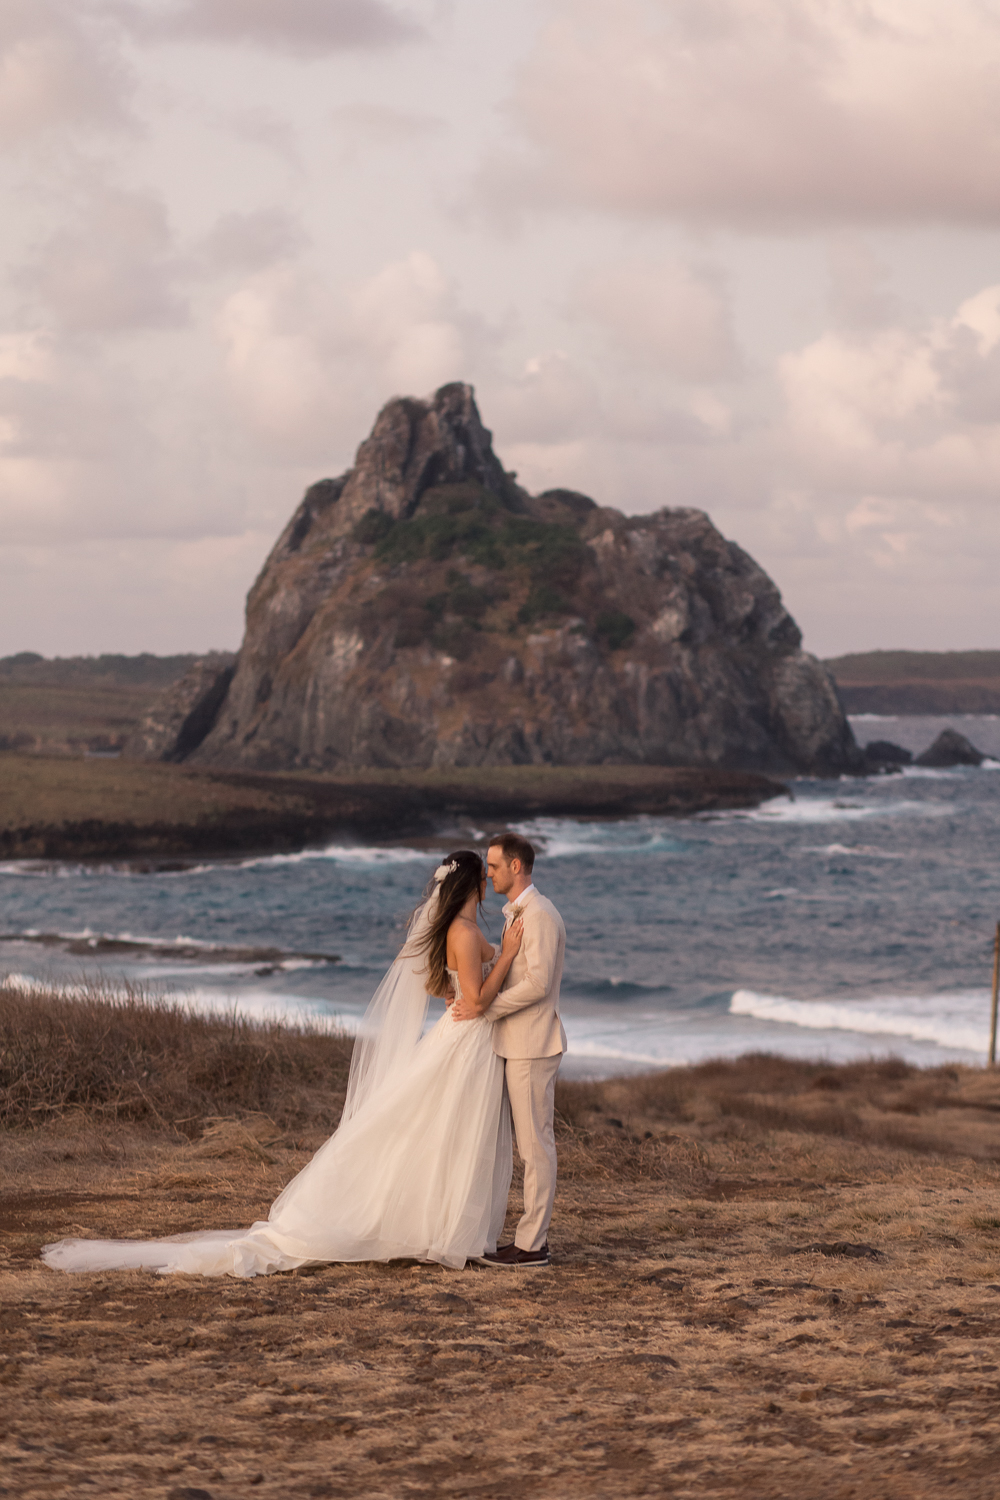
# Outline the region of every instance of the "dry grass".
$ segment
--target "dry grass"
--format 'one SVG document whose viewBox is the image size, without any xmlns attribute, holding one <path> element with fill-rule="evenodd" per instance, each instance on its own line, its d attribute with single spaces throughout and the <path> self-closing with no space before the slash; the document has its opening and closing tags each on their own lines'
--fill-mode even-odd
<svg viewBox="0 0 1000 1500">
<path fill-rule="evenodd" d="M 162 1100 L 198 1116 L 183 1135 L 152 1114 L 130 1120 L 107 1108 L 109 1086 L 78 1083 L 78 1100 L 37 1127 L 0 1134 L 0 1388 L 0 1484 L 24 1500 L 92 1493 L 165 1500 L 325 1497 L 468 1497 L 477 1500 L 624 1500 L 644 1496 L 835 1500 L 931 1500 L 960 1490 L 967 1500 L 993 1500 L 1000 1433 L 1000 1170 L 995 1162 L 997 1079 L 967 1069 L 916 1070 L 894 1061 L 835 1068 L 759 1056 L 634 1079 L 559 1086 L 560 1175 L 550 1272 L 513 1275 L 406 1265 L 338 1266 L 243 1284 L 122 1272 L 72 1278 L 47 1271 L 36 1258 L 42 1242 L 66 1234 L 142 1236 L 248 1223 L 258 1217 L 329 1129 L 347 1051 L 329 1064 L 329 1098 L 302 1059 L 315 1040 L 294 1031 L 247 1039 L 276 1053 L 266 1113 L 227 1082 L 206 1087 L 191 1061 L 177 1064 Z M 226 1039 L 223 1025 L 156 1013 L 135 998 L 116 1010 L 118 1060 L 177 1052 L 189 1060 Z M 75 1039 L 59 1056 L 85 1061 L 84 1038 L 110 1038 L 106 997 L 95 997 L 79 1027 L 49 1005 Z"/>
<path fill-rule="evenodd" d="M 0 984 L 0 1125 L 27 1128 L 68 1113 L 104 1120 L 137 1121 L 196 1135 L 205 1119 L 243 1112 L 266 1113 L 285 1128 L 332 1129 L 339 1117 L 350 1062 L 351 1040 L 298 1022 L 194 1015 L 174 1002 L 149 997 L 135 988 L 92 985 L 81 993 L 39 989 L 28 993 Z M 768 1054 L 751 1054 L 632 1078 L 589 1083 L 560 1080 L 557 1086 L 557 1131 L 562 1144 L 564 1176 L 591 1175 L 634 1181 L 674 1175 L 681 1160 L 697 1162 L 698 1142 L 765 1140 L 777 1130 L 915 1152 L 999 1161 L 1000 1075 L 955 1065 L 923 1070 L 892 1057 L 836 1066 Z"/>
<path fill-rule="evenodd" d="M 62 688 L 8 683 L 0 680 L 0 748 L 39 751 L 49 754 L 78 754 L 86 750 L 103 751 L 119 749 L 147 711 L 156 690 L 146 687 L 123 687 L 100 684 L 78 684 Z"/>
<path fill-rule="evenodd" d="M 837 1066 L 767 1054 L 748 1054 L 734 1060 L 717 1060 L 640 1077 L 597 1084 L 561 1084 L 557 1100 L 564 1133 L 573 1140 L 588 1143 L 612 1134 L 636 1148 L 671 1135 L 690 1140 L 764 1140 L 776 1131 L 846 1140 L 915 1153 L 970 1156 L 988 1161 L 1000 1161 L 997 1117 L 1000 1112 L 1000 1075 L 978 1069 L 951 1065 L 923 1070 L 892 1056 Z"/>
<path fill-rule="evenodd" d="M 99 1120 L 143 1122 L 195 1136 L 206 1119 L 241 1112 L 266 1112 L 288 1129 L 305 1123 L 332 1128 L 338 1119 L 350 1063 L 351 1039 L 288 1022 L 195 1016 L 176 1004 L 152 999 L 129 987 L 112 993 L 93 986 L 80 996 L 38 989 L 26 994 L 5 985 L 0 986 L 0 1126 L 33 1127 L 70 1114 Z"/>
<path fill-rule="evenodd" d="M 313 806 L 284 778 L 259 778 L 250 784 L 211 775 L 193 773 L 179 766 L 111 759 L 5 754 L 0 757 L 0 850 L 8 857 L 128 856 L 138 852 L 182 852 L 215 842 L 220 846 L 244 824 L 259 837 L 287 822 L 290 836 L 297 820 L 306 825 Z"/>
<path fill-rule="evenodd" d="M 182 675 L 196 659 L 193 655 L 123 657 L 118 655 L 45 660 L 26 652 L 14 657 L 0 658 L 0 748 L 70 754 L 119 748 L 136 727 L 159 691 Z"/>
</svg>

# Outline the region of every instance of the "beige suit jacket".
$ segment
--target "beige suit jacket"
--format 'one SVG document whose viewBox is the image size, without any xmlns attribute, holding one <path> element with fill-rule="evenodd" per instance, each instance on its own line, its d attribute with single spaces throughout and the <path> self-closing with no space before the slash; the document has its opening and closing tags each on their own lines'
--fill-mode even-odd
<svg viewBox="0 0 1000 1500">
<path fill-rule="evenodd" d="M 554 1056 L 567 1050 L 566 1036 L 559 1015 L 559 999 L 565 952 L 565 930 L 563 922 L 554 904 L 536 890 L 528 891 L 522 905 L 523 939 L 499 994 L 485 1014 L 493 1022 L 492 1041 L 494 1053 L 506 1059 L 540 1058 Z"/>
</svg>

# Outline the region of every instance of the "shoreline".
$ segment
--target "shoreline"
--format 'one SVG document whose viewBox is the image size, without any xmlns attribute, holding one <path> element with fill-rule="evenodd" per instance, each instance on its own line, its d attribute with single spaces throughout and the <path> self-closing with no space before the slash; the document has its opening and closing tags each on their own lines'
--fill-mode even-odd
<svg viewBox="0 0 1000 1500">
<path fill-rule="evenodd" d="M 0 794 L 0 860 L 110 860 L 208 858 L 296 851 L 337 837 L 388 843 L 415 843 L 457 835 L 467 838 L 485 828 L 536 817 L 616 819 L 638 816 L 688 816 L 706 812 L 751 809 L 790 792 L 786 783 L 762 773 L 648 766 L 451 768 L 427 771 L 362 771 L 341 773 L 201 771 L 159 763 L 3 755 L 4 789 Z"/>
</svg>

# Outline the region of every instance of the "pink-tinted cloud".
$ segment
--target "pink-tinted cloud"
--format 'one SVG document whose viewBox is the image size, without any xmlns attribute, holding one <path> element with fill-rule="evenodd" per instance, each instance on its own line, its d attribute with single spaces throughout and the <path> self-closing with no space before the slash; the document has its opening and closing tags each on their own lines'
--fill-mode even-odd
<svg viewBox="0 0 1000 1500">
<path fill-rule="evenodd" d="M 698 382 L 712 381 L 735 374 L 739 363 L 724 286 L 712 270 L 671 261 L 630 260 L 582 274 L 570 298 L 570 312 L 595 323 L 609 341 L 632 360 L 682 379 Z"/>
<path fill-rule="evenodd" d="M 133 81 L 118 52 L 115 36 L 87 4 L 68 0 L 6 0 L 0 10 L 0 149 L 22 145 L 59 128 L 119 129 L 130 123 L 128 105 Z"/>
<path fill-rule="evenodd" d="M 270 208 L 246 212 L 229 212 L 219 219 L 200 246 L 200 258 L 206 270 L 211 273 L 239 272 L 244 273 L 259 271 L 278 262 L 293 258 L 306 248 L 308 240 L 299 220 L 285 209 Z"/>
<path fill-rule="evenodd" d="M 241 44 L 272 48 L 304 57 L 347 49 L 378 49 L 416 41 L 424 36 L 423 28 L 411 17 L 382 0 L 177 0 L 154 11 L 131 0 L 117 0 L 114 10 L 136 36 L 150 40 L 196 41 L 223 44 Z"/>
<path fill-rule="evenodd" d="M 521 76 L 511 108 L 524 148 L 495 156 L 482 190 L 524 204 L 571 204 L 615 211 L 759 225 L 845 220 L 998 222 L 1000 211 L 1000 12 L 977 0 L 699 0 L 553 0 L 553 14 Z"/>
<path fill-rule="evenodd" d="M 900 539 L 891 537 L 892 516 L 906 513 L 955 518 L 970 507 L 995 506 L 1000 470 L 1000 286 L 990 286 L 963 302 L 952 317 L 936 317 L 915 328 L 891 325 L 864 332 L 830 332 L 782 358 L 777 369 L 784 400 L 781 434 L 785 468 L 796 484 L 843 497 L 839 510 L 843 524 L 856 533 L 869 530 L 891 550 L 900 550 Z"/>
<path fill-rule="evenodd" d="M 373 149 L 393 153 L 424 151 L 429 142 L 448 134 L 448 126 L 441 117 L 428 112 L 399 109 L 391 106 L 368 104 L 350 104 L 336 107 L 330 111 L 329 118 L 340 147 L 341 158 L 346 162 L 352 162 Z"/>
<path fill-rule="evenodd" d="M 154 194 L 114 187 L 99 180 L 81 188 L 79 210 L 68 225 L 51 233 L 16 274 L 16 280 L 40 305 L 43 322 L 70 333 L 117 333 L 128 330 L 176 326 L 187 319 L 186 299 L 179 287 L 181 269 L 163 204 Z"/>
<path fill-rule="evenodd" d="M 392 394 L 425 394 L 448 380 L 469 375 L 486 337 L 483 325 L 463 308 L 449 279 L 429 254 L 416 250 L 402 260 L 384 265 L 369 277 L 334 290 L 306 264 L 284 264 L 245 278 L 221 302 L 215 318 L 215 334 L 224 359 L 225 400 L 247 425 L 265 451 L 289 461 L 312 455 L 316 462 L 331 461 L 332 450 L 346 458 L 364 434 L 377 407 Z"/>
</svg>

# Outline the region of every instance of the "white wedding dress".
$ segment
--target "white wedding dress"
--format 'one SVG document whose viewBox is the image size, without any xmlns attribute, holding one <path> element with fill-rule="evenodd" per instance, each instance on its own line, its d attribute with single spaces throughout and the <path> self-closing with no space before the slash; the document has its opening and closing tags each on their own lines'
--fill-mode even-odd
<svg viewBox="0 0 1000 1500">
<path fill-rule="evenodd" d="M 42 1258 L 53 1269 L 76 1272 L 142 1267 L 160 1272 L 251 1277 L 323 1262 L 385 1261 L 410 1257 L 461 1269 L 469 1258 L 496 1248 L 503 1225 L 512 1172 L 511 1116 L 505 1104 L 503 1062 L 493 1053 L 489 1020 L 455 1021 L 450 1010 L 423 1036 L 427 1004 L 422 960 L 412 955 L 412 941 L 426 926 L 437 892 L 415 917 L 407 942 L 370 1004 L 355 1047 L 347 1099 L 340 1126 L 275 1200 L 267 1219 L 244 1229 L 189 1233 L 151 1241 L 66 1239 L 43 1247 Z"/>
</svg>

